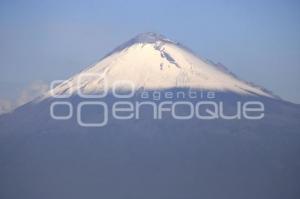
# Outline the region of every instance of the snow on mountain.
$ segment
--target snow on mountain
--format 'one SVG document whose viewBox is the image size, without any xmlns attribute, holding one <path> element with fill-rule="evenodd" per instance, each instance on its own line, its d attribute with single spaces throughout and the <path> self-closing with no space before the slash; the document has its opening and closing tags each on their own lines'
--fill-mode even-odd
<svg viewBox="0 0 300 199">
<path fill-rule="evenodd" d="M 234 92 L 239 94 L 258 95 L 270 97 L 274 97 L 271 93 L 261 88 L 241 80 L 225 68 L 215 64 L 207 60 L 203 60 L 186 48 L 177 42 L 171 40 L 159 34 L 149 32 L 137 35 L 137 36 L 118 47 L 102 59 L 97 63 L 87 68 L 80 73 L 63 82 L 54 88 L 55 89 L 48 93 L 43 97 L 48 97 L 52 94 L 59 95 L 63 95 L 68 93 L 73 94 L 77 93 L 79 89 L 84 93 L 93 93 L 100 92 L 105 88 L 111 89 L 116 81 L 131 81 L 135 89 L 150 89 L 189 88 L 206 90 L 227 91 Z M 122 83 L 117 85 L 122 88 L 128 86 L 128 83 Z"/>
<path fill-rule="evenodd" d="M 116 49 L 99 62 L 55 87 L 53 91 L 57 94 L 73 93 L 74 96 L 62 100 L 53 98 L 49 92 L 43 97 L 51 97 L 36 103 L 27 103 L 11 113 L 0 116 L 0 198 L 45 199 L 67 199 L 97 198 L 112 199 L 124 198 L 137 199 L 169 198 L 176 199 L 207 199 L 216 198 L 245 199 L 268 199 L 299 198 L 300 171 L 299 167 L 300 135 L 300 106 L 279 100 L 267 91 L 241 80 L 221 65 L 199 58 L 183 46 L 153 32 L 139 35 Z M 113 117 L 112 105 L 121 100 L 108 96 L 101 99 L 88 100 L 75 95 L 78 89 L 88 92 L 102 91 L 105 77 L 109 88 L 118 80 L 131 80 L 137 88 L 160 89 L 179 87 L 187 87 L 225 91 L 212 100 L 218 104 L 222 103 L 227 116 L 237 113 L 237 102 L 259 101 L 263 103 L 265 108 L 265 116 L 259 120 L 239 119 L 231 120 L 225 119 L 203 120 L 196 117 L 186 120 L 175 119 L 165 110 L 161 119 L 154 119 L 152 107 L 141 108 L 140 117 L 124 120 Z M 65 110 L 65 106 L 57 107 L 56 112 L 64 117 L 70 113 L 71 118 L 55 120 L 51 114 L 51 105 L 56 102 L 68 102 L 73 109 Z M 78 117 L 87 123 L 101 122 L 106 115 L 108 121 L 107 125 L 100 127 L 85 127 L 78 124 Z M 104 102 L 108 107 L 107 115 L 101 107 L 87 106 L 83 109 L 78 109 L 79 103 L 92 102 Z M 158 105 L 161 100 L 150 99 L 141 99 L 133 97 L 125 100 L 135 105 L 138 102 L 153 102 Z M 176 112 L 187 116 L 191 111 L 186 107 L 179 107 Z M 92 74 L 91 78 L 84 78 L 77 88 L 80 75 Z M 202 101 L 201 96 L 187 101 L 195 104 Z M 128 113 L 135 114 L 138 106 L 134 106 L 134 111 Z M 171 101 L 176 102 L 182 100 L 176 98 Z"/>
</svg>

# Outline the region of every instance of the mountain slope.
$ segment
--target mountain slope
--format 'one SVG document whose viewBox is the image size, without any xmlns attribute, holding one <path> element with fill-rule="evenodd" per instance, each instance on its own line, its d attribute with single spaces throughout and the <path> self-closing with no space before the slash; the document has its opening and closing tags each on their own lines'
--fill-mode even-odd
<svg viewBox="0 0 300 199">
<path fill-rule="evenodd" d="M 214 198 L 231 199 L 280 199 L 284 198 L 299 199 L 300 169 L 300 107 L 275 97 L 264 89 L 242 81 L 222 66 L 200 59 L 185 47 L 158 34 L 148 33 L 140 35 L 120 46 L 97 63 L 60 84 L 40 98 L 19 108 L 12 113 L 0 116 L 0 198 L 7 199 L 17 198 L 28 199 L 80 199 L 84 198 L 93 199 L 151 199 L 156 198 L 169 199 L 210 199 Z M 202 90 L 216 91 L 216 98 L 209 100 L 218 104 L 223 103 L 227 114 L 234 113 L 238 102 L 259 101 L 265 105 L 264 118 L 257 120 L 238 119 L 230 120 L 223 119 L 201 120 L 195 117 L 188 120 L 173 119 L 167 112 L 162 119 L 153 119 L 153 109 L 142 109 L 139 119 L 120 120 L 112 117 L 110 112 L 108 124 L 101 127 L 82 127 L 77 120 L 79 113 L 83 116 L 86 122 L 97 122 L 104 113 L 95 106 L 82 112 L 76 111 L 81 102 L 97 102 L 106 103 L 110 109 L 119 99 L 109 93 L 106 97 L 87 99 L 78 95 L 79 90 L 89 94 L 102 92 L 106 81 L 108 90 L 112 89 L 114 82 L 120 80 L 131 81 L 135 87 L 135 96 L 123 100 L 133 104 L 144 101 L 139 94 L 144 91 L 158 91 L 163 95 L 169 92 L 187 92 L 192 88 L 198 93 L 197 98 L 185 99 L 193 105 L 208 99 L 202 97 Z M 75 109 L 70 118 L 63 120 L 53 119 L 50 114 L 50 108 L 54 101 L 68 103 Z M 145 100 L 157 104 L 167 101 L 177 102 L 183 99 L 150 99 Z M 73 94 L 65 98 L 56 98 L 51 95 Z M 128 83 L 121 82 L 121 88 L 128 88 Z M 189 111 L 183 108 L 177 111 L 184 114 Z M 57 109 L 64 114 L 63 108 Z M 78 81 L 80 76 L 84 79 Z"/>
<path fill-rule="evenodd" d="M 230 72 L 222 67 L 201 59 L 180 44 L 155 33 L 143 33 L 130 40 L 114 50 L 93 66 L 89 67 L 78 74 L 65 81 L 56 87 L 52 92 L 57 95 L 63 95 L 67 93 L 76 93 L 79 89 L 84 93 L 88 93 L 99 92 L 103 90 L 105 85 L 107 89 L 111 89 L 116 81 L 130 81 L 136 90 L 141 88 L 146 89 L 152 89 L 187 88 L 234 92 L 241 94 L 259 95 L 271 97 L 275 97 L 271 93 L 261 88 L 252 85 L 239 79 Z M 52 96 L 49 92 L 46 97 Z M 122 88 L 122 83 L 117 85 Z M 128 82 L 124 85 L 123 86 L 128 86 Z M 106 85 L 102 81 L 106 80 Z"/>
</svg>

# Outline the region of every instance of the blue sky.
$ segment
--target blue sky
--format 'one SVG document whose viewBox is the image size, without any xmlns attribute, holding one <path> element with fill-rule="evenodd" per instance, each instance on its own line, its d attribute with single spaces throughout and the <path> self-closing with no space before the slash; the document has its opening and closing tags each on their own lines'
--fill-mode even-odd
<svg viewBox="0 0 300 199">
<path fill-rule="evenodd" d="M 295 102 L 300 104 L 300 0 L 286 0 L 218 1 L 214 0 L 196 1 L 155 1 L 75 1 L 54 1 L 30 1 L 0 0 L 0 99 L 16 99 L 22 91 L 34 82 L 49 82 L 55 79 L 64 79 L 97 61 L 105 54 L 121 43 L 129 39 L 138 33 L 151 31 L 163 34 L 186 45 L 201 56 L 223 64 L 243 79 L 262 85 L 285 99 Z"/>
</svg>

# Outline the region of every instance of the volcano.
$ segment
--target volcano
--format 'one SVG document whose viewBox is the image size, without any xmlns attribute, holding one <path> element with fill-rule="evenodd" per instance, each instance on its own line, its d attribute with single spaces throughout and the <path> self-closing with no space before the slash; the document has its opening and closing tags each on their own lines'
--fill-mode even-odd
<svg viewBox="0 0 300 199">
<path fill-rule="evenodd" d="M 54 81 L 50 90 L 31 102 L 20 107 L 11 113 L 0 116 L 0 198 L 26 198 L 62 199 L 103 198 L 107 199 L 126 198 L 136 199 L 169 198 L 197 198 L 264 199 L 299 198 L 300 170 L 300 106 L 283 100 L 265 88 L 242 80 L 224 66 L 198 56 L 185 46 L 162 35 L 155 33 L 143 33 L 124 43 L 105 56 L 98 62 L 66 80 Z M 235 116 L 240 112 L 244 113 L 245 109 L 237 110 L 250 102 L 254 105 L 261 104 L 259 112 L 261 117 L 253 119 Z M 216 117 L 209 120 L 201 120 L 195 116 L 205 113 L 207 117 L 222 113 L 225 117 Z M 194 112 L 195 117 L 188 117 L 192 108 L 198 107 Z M 247 107 L 252 113 L 259 107 Z M 179 105 L 174 112 L 170 111 L 175 104 Z M 161 118 L 152 116 L 159 115 L 159 111 L 163 112 Z M 137 104 L 144 106 L 137 112 Z M 118 107 L 118 118 L 115 109 L 121 103 L 122 107 Z M 105 125 L 93 125 L 106 121 Z M 164 103 L 170 107 L 160 106 Z"/>
<path fill-rule="evenodd" d="M 225 67 L 220 64 L 215 64 L 209 60 L 201 59 L 190 50 L 179 43 L 171 40 L 161 35 L 149 32 L 141 34 L 126 42 L 118 47 L 102 59 L 97 63 L 87 68 L 76 75 L 65 81 L 52 92 L 58 95 L 63 95 L 67 93 L 78 93 L 78 88 L 85 93 L 91 93 L 103 90 L 103 84 L 100 82 L 105 78 L 107 82 L 106 88 L 111 89 L 113 84 L 117 81 L 129 81 L 133 84 L 135 89 L 152 89 L 189 88 L 233 92 L 240 94 L 262 95 L 263 96 L 274 97 L 269 91 L 239 79 Z"/>
</svg>

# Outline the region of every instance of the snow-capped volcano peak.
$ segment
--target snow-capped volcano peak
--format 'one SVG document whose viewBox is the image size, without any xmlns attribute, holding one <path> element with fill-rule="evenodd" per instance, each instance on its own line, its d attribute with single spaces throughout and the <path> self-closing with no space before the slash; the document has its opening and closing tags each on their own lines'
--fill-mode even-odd
<svg viewBox="0 0 300 199">
<path fill-rule="evenodd" d="M 160 41 L 163 42 L 177 43 L 169 39 L 163 35 L 157 33 L 151 32 L 145 32 L 147 33 L 143 33 L 139 34 L 131 40 L 134 43 L 155 43 Z"/>
<path fill-rule="evenodd" d="M 61 94 L 70 93 L 75 94 L 79 91 L 86 93 L 91 93 L 100 92 L 105 88 L 111 89 L 116 82 L 127 82 L 131 82 L 135 89 L 158 89 L 181 88 L 188 88 L 219 91 L 225 92 L 228 91 L 241 94 L 258 95 L 273 97 L 273 95 L 261 88 L 248 83 L 239 79 L 230 72 L 221 67 L 206 60 L 203 60 L 189 50 L 188 50 L 178 43 L 171 40 L 162 35 L 155 33 L 150 32 L 140 34 L 118 47 L 102 59 L 97 63 L 87 68 L 80 73 L 72 77 L 56 87 L 50 92 L 56 94 Z M 118 83 L 118 85 L 124 88 L 126 86 Z"/>
<path fill-rule="evenodd" d="M 136 44 L 144 44 L 142 45 L 149 44 L 168 43 L 179 45 L 179 43 L 172 40 L 164 36 L 164 35 L 152 32 L 144 32 L 146 33 L 141 33 L 137 35 L 131 39 L 126 42 L 122 44 L 116 48 L 111 52 L 104 57 L 104 58 L 116 52 L 121 51 L 132 46 Z"/>
</svg>

